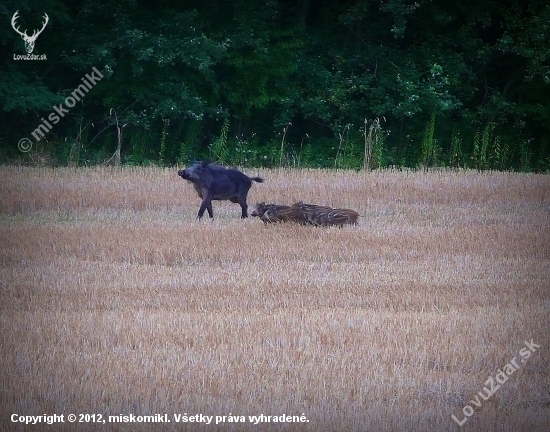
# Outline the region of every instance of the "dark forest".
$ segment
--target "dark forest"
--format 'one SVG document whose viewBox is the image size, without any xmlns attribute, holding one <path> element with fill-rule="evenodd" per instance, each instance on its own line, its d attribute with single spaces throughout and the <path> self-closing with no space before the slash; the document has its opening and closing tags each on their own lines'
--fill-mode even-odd
<svg viewBox="0 0 550 432">
<path fill-rule="evenodd" d="M 0 7 L 0 59 L 0 162 L 34 163 L 39 156 L 50 164 L 80 166 L 106 164 L 174 166 L 205 157 L 223 164 L 253 167 L 324 167 L 354 169 L 442 167 L 547 172 L 550 168 L 550 6 L 546 0 L 500 0 L 451 2 L 444 0 L 333 1 L 329 0 L 197 1 L 4 1 Z M 22 38 L 42 29 L 31 48 Z M 18 143 L 26 137 L 28 146 L 23 153 Z"/>
</svg>

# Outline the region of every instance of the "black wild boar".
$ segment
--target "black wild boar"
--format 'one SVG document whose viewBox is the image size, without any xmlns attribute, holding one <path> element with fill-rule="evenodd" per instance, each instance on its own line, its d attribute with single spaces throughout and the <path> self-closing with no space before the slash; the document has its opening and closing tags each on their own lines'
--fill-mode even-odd
<svg viewBox="0 0 550 432">
<path fill-rule="evenodd" d="M 257 177 L 249 177 L 236 169 L 230 169 L 205 161 L 200 161 L 185 169 L 178 171 L 178 175 L 192 183 L 199 196 L 202 200 L 197 216 L 200 220 L 207 209 L 210 218 L 213 218 L 212 200 L 229 200 L 240 205 L 242 210 L 242 218 L 248 218 L 246 198 L 253 181 L 261 183 L 264 179 Z"/>
</svg>

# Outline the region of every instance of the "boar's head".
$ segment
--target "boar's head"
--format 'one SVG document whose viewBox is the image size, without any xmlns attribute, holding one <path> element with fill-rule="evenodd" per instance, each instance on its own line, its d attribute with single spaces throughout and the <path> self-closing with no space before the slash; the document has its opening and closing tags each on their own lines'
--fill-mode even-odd
<svg viewBox="0 0 550 432">
<path fill-rule="evenodd" d="M 204 168 L 208 167 L 209 162 L 205 161 L 201 162 L 196 162 L 192 165 L 185 169 L 178 171 L 178 175 L 184 179 L 188 180 L 192 182 L 199 181 L 202 172 Z"/>
</svg>

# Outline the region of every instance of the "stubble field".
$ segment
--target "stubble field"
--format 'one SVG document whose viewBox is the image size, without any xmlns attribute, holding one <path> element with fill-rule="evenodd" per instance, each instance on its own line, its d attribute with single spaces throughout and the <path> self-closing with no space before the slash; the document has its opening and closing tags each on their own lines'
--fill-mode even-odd
<svg viewBox="0 0 550 432">
<path fill-rule="evenodd" d="M 255 218 L 240 220 L 240 207 L 229 202 L 213 202 L 215 220 L 194 221 L 200 203 L 192 186 L 177 176 L 177 169 L 143 168 L 56 169 L 0 167 L 0 305 L 1 309 L 0 426 L 3 430 L 53 431 L 246 430 L 322 431 L 519 431 L 548 431 L 550 420 L 550 175 L 463 172 L 364 172 L 317 170 L 246 170 L 247 174 L 265 177 L 265 183 L 252 185 L 248 205 L 261 201 L 288 204 L 298 201 L 356 209 L 361 216 L 358 227 L 324 228 L 286 224 L 265 225 Z M 11 421 L 12 416 L 54 414 L 65 414 L 65 424 L 25 426 Z M 109 415 L 167 415 L 171 423 L 109 423 Z M 308 422 L 251 424 L 249 416 L 305 416 Z M 105 424 L 67 423 L 67 414 L 101 414 Z M 173 414 L 214 416 L 211 424 L 177 423 Z M 217 425 L 215 416 L 226 416 L 225 422 Z"/>
</svg>

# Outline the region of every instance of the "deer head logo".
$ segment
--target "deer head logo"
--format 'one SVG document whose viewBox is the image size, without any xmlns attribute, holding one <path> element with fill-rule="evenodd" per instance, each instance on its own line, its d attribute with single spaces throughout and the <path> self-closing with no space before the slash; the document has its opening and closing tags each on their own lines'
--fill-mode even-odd
<svg viewBox="0 0 550 432">
<path fill-rule="evenodd" d="M 27 35 L 26 30 L 23 32 L 20 31 L 18 27 L 16 27 L 16 21 L 18 17 L 18 11 L 16 11 L 12 18 L 11 23 L 14 30 L 21 36 L 25 43 L 25 48 L 28 54 L 32 53 L 34 48 L 35 42 L 37 38 L 45 28 L 49 20 L 48 14 L 44 13 L 44 18 L 45 20 L 41 29 L 39 30 L 34 30 L 32 36 Z"/>
</svg>

